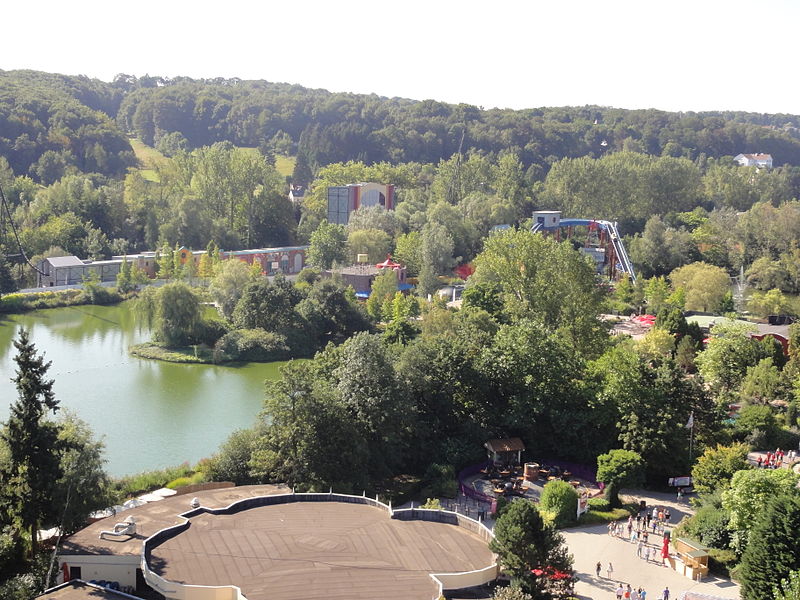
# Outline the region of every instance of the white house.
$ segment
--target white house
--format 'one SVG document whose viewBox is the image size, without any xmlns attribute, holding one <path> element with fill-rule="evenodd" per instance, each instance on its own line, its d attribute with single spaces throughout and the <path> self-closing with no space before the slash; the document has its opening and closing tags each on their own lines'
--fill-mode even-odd
<svg viewBox="0 0 800 600">
<path fill-rule="evenodd" d="M 742 166 L 751 166 L 772 168 L 773 164 L 773 160 L 771 154 L 765 154 L 759 153 L 757 154 L 739 154 L 733 159 L 736 161 Z"/>
</svg>

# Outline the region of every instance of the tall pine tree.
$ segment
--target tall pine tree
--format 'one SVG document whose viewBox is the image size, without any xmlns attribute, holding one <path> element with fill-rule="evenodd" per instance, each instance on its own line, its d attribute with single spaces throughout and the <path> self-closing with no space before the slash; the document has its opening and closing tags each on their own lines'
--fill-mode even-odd
<svg viewBox="0 0 800 600">
<path fill-rule="evenodd" d="M 498 555 L 504 569 L 521 588 L 536 599 L 547 600 L 559 596 L 570 587 L 574 580 L 573 560 L 565 545 L 563 536 L 551 525 L 545 523 L 536 506 L 527 500 L 512 503 L 498 519 L 494 528 L 495 537 L 490 543 L 489 548 Z"/>
<path fill-rule="evenodd" d="M 738 570 L 741 581 L 741 597 L 746 600 L 773 600 L 773 587 L 776 583 L 789 576 L 791 571 L 800 569 L 800 555 L 797 541 L 800 536 L 800 497 L 796 492 L 789 496 L 780 496 L 773 498 L 762 512 L 752 530 Z"/>
<path fill-rule="evenodd" d="M 11 510 L 16 516 L 21 526 L 21 530 L 30 533 L 30 556 L 35 552 L 37 531 L 41 522 L 51 516 L 53 491 L 57 480 L 63 475 L 59 459 L 58 425 L 46 418 L 50 411 L 57 412 L 58 404 L 52 388 L 54 382 L 45 378 L 51 363 L 39 355 L 26 330 L 22 329 L 14 343 L 17 353 L 14 360 L 18 366 L 13 380 L 18 391 L 18 399 L 11 407 L 7 425 L 2 434 L 10 453 L 7 469 L 3 474 L 4 489 L 8 496 Z"/>
</svg>

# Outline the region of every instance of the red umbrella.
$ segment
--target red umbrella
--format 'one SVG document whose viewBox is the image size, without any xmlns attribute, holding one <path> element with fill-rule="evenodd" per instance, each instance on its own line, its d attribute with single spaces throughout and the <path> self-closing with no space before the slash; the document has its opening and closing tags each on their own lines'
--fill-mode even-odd
<svg viewBox="0 0 800 600">
<path fill-rule="evenodd" d="M 554 569 L 553 567 L 546 567 L 545 569 L 537 568 L 531 570 L 531 573 L 538 577 L 547 574 L 547 577 L 552 580 L 558 580 L 569 579 L 572 575 L 569 573 Z"/>
<path fill-rule="evenodd" d="M 661 553 L 662 558 L 668 558 L 669 556 L 669 539 L 666 535 L 663 540 L 663 544 L 662 548 Z"/>
</svg>

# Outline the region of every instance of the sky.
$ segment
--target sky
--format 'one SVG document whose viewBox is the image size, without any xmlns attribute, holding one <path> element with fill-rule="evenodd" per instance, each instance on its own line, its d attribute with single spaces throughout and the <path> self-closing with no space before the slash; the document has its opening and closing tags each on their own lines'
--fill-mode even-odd
<svg viewBox="0 0 800 600">
<path fill-rule="evenodd" d="M 341 92 L 365 93 L 506 108 L 595 104 L 625 108 L 655 108 L 674 111 L 729 110 L 800 114 L 800 84 L 796 73 L 797 25 L 800 20 L 799 0 L 636 0 L 484 1 L 462 0 L 325 0 L 229 0 L 211 3 L 204 0 L 139 0 L 130 3 L 117 0 L 29 0 L 3 3 L 0 19 L 5 23 L 0 34 L 0 69 L 31 69 L 111 80 L 117 74 L 264 79 Z"/>
</svg>

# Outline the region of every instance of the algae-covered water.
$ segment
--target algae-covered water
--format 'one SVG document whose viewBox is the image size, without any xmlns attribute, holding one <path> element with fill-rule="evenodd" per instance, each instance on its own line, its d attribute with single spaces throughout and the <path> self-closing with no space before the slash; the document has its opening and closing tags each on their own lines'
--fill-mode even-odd
<svg viewBox="0 0 800 600">
<path fill-rule="evenodd" d="M 129 302 L 113 306 L 80 306 L 36 311 L 20 315 L 0 315 L 0 421 L 7 418 L 10 404 L 18 394 L 11 380 L 15 369 L 13 340 L 20 326 L 29 329 L 32 341 L 52 364 L 48 374 L 55 381 L 54 390 L 62 408 L 72 411 L 89 424 L 95 433 L 106 444 L 107 472 L 117 476 L 198 460 L 211 455 L 233 430 L 251 426 L 262 407 L 265 379 L 277 379 L 280 363 L 254 363 L 232 366 L 165 363 L 133 357 L 128 352 L 128 346 L 150 339 L 150 332 L 137 329 Z"/>
</svg>

